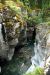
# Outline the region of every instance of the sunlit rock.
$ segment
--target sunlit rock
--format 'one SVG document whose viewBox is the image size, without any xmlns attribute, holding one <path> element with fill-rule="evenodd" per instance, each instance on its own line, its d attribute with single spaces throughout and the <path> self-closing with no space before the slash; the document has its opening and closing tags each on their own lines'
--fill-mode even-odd
<svg viewBox="0 0 50 75">
<path fill-rule="evenodd" d="M 14 28 L 19 28 L 20 24 L 19 22 L 17 23 L 16 24 Z"/>
<path fill-rule="evenodd" d="M 50 33 L 48 33 L 47 38 L 47 47 L 50 47 Z"/>
<path fill-rule="evenodd" d="M 46 67 L 49 67 L 50 63 L 50 55 L 46 60 Z"/>
<path fill-rule="evenodd" d="M 5 58 L 6 58 L 7 54 L 7 52 L 9 49 L 8 44 L 4 42 L 6 41 L 3 40 L 2 29 L 1 31 L 2 27 L 2 24 L 0 24 L 0 57 Z"/>
</svg>

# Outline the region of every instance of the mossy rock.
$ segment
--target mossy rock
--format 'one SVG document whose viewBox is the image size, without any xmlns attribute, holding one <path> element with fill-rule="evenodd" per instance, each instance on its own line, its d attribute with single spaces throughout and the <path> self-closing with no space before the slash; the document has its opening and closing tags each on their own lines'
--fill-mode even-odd
<svg viewBox="0 0 50 75">
<path fill-rule="evenodd" d="M 5 7 L 1 2 L 0 5 L 0 10 L 4 8 Z"/>
<path fill-rule="evenodd" d="M 13 29 L 13 25 L 12 22 L 6 22 L 5 28 L 6 27 L 8 29 Z"/>
<path fill-rule="evenodd" d="M 48 22 L 49 27 L 50 26 L 50 22 Z"/>
</svg>

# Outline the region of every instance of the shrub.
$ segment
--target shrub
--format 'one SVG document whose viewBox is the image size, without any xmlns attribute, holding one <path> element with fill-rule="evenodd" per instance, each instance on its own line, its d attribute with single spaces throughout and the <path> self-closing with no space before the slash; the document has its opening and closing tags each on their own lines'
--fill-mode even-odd
<svg viewBox="0 0 50 75">
<path fill-rule="evenodd" d="M 36 70 L 32 71 L 34 72 L 30 72 L 24 75 L 44 75 L 44 70 L 42 68 L 38 67 L 34 69 Z"/>
</svg>

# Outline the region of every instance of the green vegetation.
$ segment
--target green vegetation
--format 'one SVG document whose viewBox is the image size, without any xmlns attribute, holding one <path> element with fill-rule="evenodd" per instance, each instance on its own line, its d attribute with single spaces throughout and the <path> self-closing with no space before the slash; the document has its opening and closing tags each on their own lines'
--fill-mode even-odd
<svg viewBox="0 0 50 75">
<path fill-rule="evenodd" d="M 50 8 L 50 0 L 5 0 L 5 1 L 4 0 L 1 0 L 1 2 L 2 4 L 0 4 L 0 8 L 2 7 L 2 4 L 5 4 L 6 6 L 9 6 L 13 11 L 16 12 L 16 14 L 18 14 L 19 16 L 20 17 L 23 18 L 25 21 L 29 21 L 30 23 L 31 24 L 35 22 L 37 24 L 37 23 L 40 23 L 44 21 L 47 21 L 47 22 L 50 21 L 50 9 L 49 8 Z M 23 14 L 23 12 L 25 13 L 27 11 L 27 14 L 22 15 Z M 34 11 L 33 10 L 35 10 L 36 15 L 34 15 Z M 39 14 L 39 13 L 41 13 Z M 31 22 L 33 22 L 31 23 Z M 21 10 L 22 9 L 22 10 Z M 33 13 L 33 14 L 32 13 Z M 31 15 L 31 16 L 30 15 Z"/>
<path fill-rule="evenodd" d="M 48 22 L 49 27 L 50 26 L 50 22 Z"/>
<path fill-rule="evenodd" d="M 24 75 L 44 75 L 44 70 L 42 68 L 38 67 L 36 67 L 34 71 L 26 74 Z"/>
</svg>

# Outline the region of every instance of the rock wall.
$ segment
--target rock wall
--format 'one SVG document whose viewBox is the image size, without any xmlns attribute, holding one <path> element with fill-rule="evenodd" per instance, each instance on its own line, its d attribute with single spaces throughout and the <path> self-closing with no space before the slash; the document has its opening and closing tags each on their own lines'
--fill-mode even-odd
<svg viewBox="0 0 50 75">
<path fill-rule="evenodd" d="M 28 25 L 25 21 L 24 23 L 22 18 L 19 17 L 21 16 L 16 16 L 16 13 L 12 11 L 9 7 L 5 7 L 5 9 L 4 7 L 2 11 L 1 9 L 0 16 L 1 16 L 0 21 L 0 36 L 3 38 L 0 39 L 1 43 L 0 42 L 1 45 L 0 56 L 5 58 L 9 60 L 11 60 L 14 54 L 15 47 L 17 46 L 17 44 L 23 45 L 27 44 L 28 40 L 29 42 L 34 39 L 36 38 L 34 37 L 36 33 L 36 30 L 34 30 L 34 26 L 28 26 Z M 34 31 L 35 31 L 35 32 L 34 33 Z M 34 42 L 34 41 L 33 40 L 33 42 Z M 2 48 L 3 48 L 3 49 L 2 50 Z M 16 48 L 16 49 L 17 49 L 18 48 Z M 3 53 L 3 51 L 4 51 L 4 52 Z"/>
</svg>

